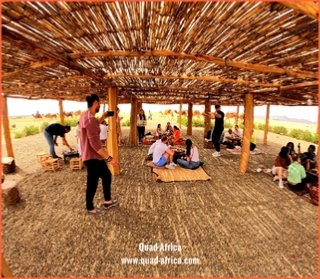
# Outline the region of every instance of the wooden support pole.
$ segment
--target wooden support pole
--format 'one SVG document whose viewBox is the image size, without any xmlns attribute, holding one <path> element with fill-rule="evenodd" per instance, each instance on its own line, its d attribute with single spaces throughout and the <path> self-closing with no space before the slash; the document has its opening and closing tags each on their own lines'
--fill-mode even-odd
<svg viewBox="0 0 320 279">
<path fill-rule="evenodd" d="M 137 111 L 137 99 L 133 97 L 131 97 L 131 103 L 130 122 L 130 128 L 129 141 L 129 145 L 132 146 L 136 146 L 138 145 L 137 132 Z"/>
<path fill-rule="evenodd" d="M 13 274 L 6 261 L 2 253 L 1 252 L 2 262 L 2 269 L 1 273 L 2 277 L 7 278 L 14 278 Z"/>
<path fill-rule="evenodd" d="M 138 112 L 142 109 L 142 102 L 140 101 L 138 102 L 137 103 L 137 112 Z M 138 114 L 138 113 L 137 113 L 137 114 Z"/>
<path fill-rule="evenodd" d="M 63 107 L 63 103 L 62 99 L 59 99 L 59 109 L 60 117 L 61 125 L 65 126 L 63 125 L 65 125 L 65 121 Z"/>
<path fill-rule="evenodd" d="M 266 113 L 265 127 L 264 132 L 263 145 L 267 145 L 267 137 L 268 133 L 269 121 L 270 108 L 270 104 L 267 104 Z"/>
<path fill-rule="evenodd" d="M 192 103 L 188 103 L 188 122 L 187 131 L 187 135 L 192 135 L 192 126 L 193 110 L 193 105 Z"/>
<path fill-rule="evenodd" d="M 114 87 L 109 87 L 108 90 L 108 109 L 109 111 L 113 111 L 115 112 L 114 116 L 108 118 L 108 131 L 107 146 L 108 154 L 113 157 L 113 158 L 119 162 L 119 166 L 112 166 L 110 163 L 108 166 L 110 170 L 113 175 L 119 175 L 120 173 L 120 164 L 119 151 L 117 138 L 116 123 L 117 98 L 117 89 Z"/>
<path fill-rule="evenodd" d="M 8 97 L 4 96 L 2 98 L 2 112 L 4 135 L 6 146 L 7 153 L 8 157 L 10 157 L 14 158 L 14 156 L 11 138 L 10 131 L 8 112 L 7 102 L 7 98 Z"/>
<path fill-rule="evenodd" d="M 246 94 L 245 97 L 245 109 L 244 107 L 245 114 L 244 129 L 243 134 L 242 149 L 240 157 L 240 161 L 239 172 L 243 174 L 247 171 L 248 164 L 250 155 L 250 142 L 253 129 L 253 107 L 254 109 L 253 100 L 253 94 Z"/>
<path fill-rule="evenodd" d="M 211 129 L 211 118 L 209 116 L 205 115 L 204 118 L 204 138 L 206 137 L 207 131 Z M 208 114 L 210 112 L 211 108 L 210 103 L 208 99 L 206 99 L 205 104 L 205 113 Z"/>
<path fill-rule="evenodd" d="M 182 120 L 181 122 L 182 114 L 182 103 L 180 103 L 179 108 L 179 120 L 178 125 L 179 123 L 179 128 L 181 131 L 182 124 L 181 126 Z"/>
<path fill-rule="evenodd" d="M 239 106 L 237 106 L 237 109 L 235 119 L 235 125 L 238 125 L 239 113 Z"/>
</svg>

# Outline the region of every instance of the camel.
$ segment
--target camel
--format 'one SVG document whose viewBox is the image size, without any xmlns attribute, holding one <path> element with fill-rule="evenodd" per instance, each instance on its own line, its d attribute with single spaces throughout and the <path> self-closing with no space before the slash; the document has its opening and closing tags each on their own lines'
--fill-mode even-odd
<svg viewBox="0 0 320 279">
<path fill-rule="evenodd" d="M 187 117 L 188 114 L 186 110 L 182 110 L 181 112 L 181 116 L 183 117 Z M 176 110 L 174 110 L 175 113 L 179 115 L 179 112 Z"/>
<path fill-rule="evenodd" d="M 65 112 L 64 110 L 63 114 L 64 112 L 64 116 L 73 118 L 73 112 Z"/>
<path fill-rule="evenodd" d="M 37 115 L 32 114 L 33 118 L 34 116 L 34 122 L 36 119 L 43 120 L 43 116 L 41 114 L 37 114 Z"/>
<path fill-rule="evenodd" d="M 160 112 L 161 116 L 165 116 L 164 117 L 172 120 L 174 119 L 174 115 L 172 110 L 170 109 L 166 109 L 164 113 L 161 111 Z"/>
<path fill-rule="evenodd" d="M 56 120 L 57 116 L 56 114 L 52 114 L 48 113 L 44 115 L 44 119 L 45 118 L 51 119 L 50 120 L 55 118 Z"/>
<path fill-rule="evenodd" d="M 75 116 L 79 116 L 83 113 L 82 112 L 81 110 L 77 110 L 74 114 Z"/>
<path fill-rule="evenodd" d="M 237 114 L 236 112 L 227 112 L 225 115 L 226 121 L 227 119 L 230 123 L 230 119 L 232 118 L 235 118 Z M 239 119 L 242 120 L 244 119 L 244 112 L 239 115 Z"/>
</svg>

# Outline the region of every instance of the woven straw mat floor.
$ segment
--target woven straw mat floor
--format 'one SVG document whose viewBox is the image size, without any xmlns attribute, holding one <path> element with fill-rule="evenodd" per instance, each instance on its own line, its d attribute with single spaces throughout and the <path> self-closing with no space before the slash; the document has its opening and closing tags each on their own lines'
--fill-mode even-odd
<svg viewBox="0 0 320 279">
<path fill-rule="evenodd" d="M 119 199 L 120 205 L 100 217 L 89 216 L 85 210 L 86 170 L 71 171 L 68 165 L 62 164 L 62 168 L 55 172 L 45 172 L 36 160 L 36 154 L 48 150 L 45 138 L 40 134 L 13 141 L 17 170 L 15 174 L 6 175 L 6 179 L 18 181 L 22 202 L 12 206 L 2 206 L 2 252 L 15 277 L 318 277 L 318 208 L 286 189 L 279 189 L 268 175 L 256 172 L 257 167 L 271 168 L 276 154 L 280 151 L 281 144 L 262 145 L 259 136 L 257 146 L 268 154 L 251 156 L 247 173 L 241 176 L 238 172 L 240 157 L 223 150 L 220 158 L 212 158 L 213 149 L 203 149 L 203 129 L 194 129 L 191 138 L 199 148 L 204 170 L 212 177 L 212 181 L 161 183 L 156 182 L 149 168 L 144 166 L 149 146 L 128 147 L 128 128 L 123 128 L 124 144 L 120 149 L 121 175 L 112 178 L 112 197 Z M 104 199 L 100 182 L 95 198 L 95 204 L 98 208 Z M 71 145 L 76 146 L 72 132 L 66 136 Z M 138 263 L 127 263 L 125 258 L 137 258 Z M 6 154 L 3 143 L 3 158 Z M 186 138 L 184 129 L 181 134 Z"/>
</svg>

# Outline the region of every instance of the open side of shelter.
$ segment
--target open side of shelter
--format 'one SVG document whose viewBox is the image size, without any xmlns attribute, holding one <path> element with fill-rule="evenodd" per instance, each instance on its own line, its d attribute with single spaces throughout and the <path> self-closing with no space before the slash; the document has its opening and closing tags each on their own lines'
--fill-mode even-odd
<svg viewBox="0 0 320 279">
<path fill-rule="evenodd" d="M 250 155 L 248 143 L 252 129 L 254 106 L 267 105 L 267 124 L 270 105 L 307 105 L 309 100 L 318 105 L 318 3 L 312 2 L 130 2 L 54 2 L 50 3 L 30 2 L 2 2 L 2 91 L 3 125 L 8 155 L 14 158 L 9 129 L 7 98 L 46 99 L 59 100 L 60 119 L 64 124 L 63 100 L 83 101 L 88 94 L 98 94 L 102 103 L 108 103 L 110 110 L 116 110 L 117 104 L 131 103 L 130 146 L 137 146 L 136 116 L 143 103 L 170 104 L 180 104 L 180 116 L 182 104 L 188 103 L 188 120 L 187 135 L 192 134 L 191 118 L 193 104 L 204 104 L 208 113 L 212 104 L 245 106 L 244 144 L 239 169 L 240 174 L 246 172 Z M 113 158 L 120 158 L 116 139 L 115 118 L 110 118 L 109 127 L 108 149 Z M 119 175 L 119 169 L 112 167 L 112 174 Z M 204 121 L 207 130 L 210 122 L 207 116 Z M 264 142 L 266 145 L 268 124 L 266 125 Z"/>
</svg>

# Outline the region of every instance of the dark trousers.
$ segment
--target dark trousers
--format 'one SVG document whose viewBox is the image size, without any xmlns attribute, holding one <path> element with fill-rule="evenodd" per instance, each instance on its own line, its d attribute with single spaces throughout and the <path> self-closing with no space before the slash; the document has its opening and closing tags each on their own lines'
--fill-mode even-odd
<svg viewBox="0 0 320 279">
<path fill-rule="evenodd" d="M 87 167 L 87 179 L 86 202 L 86 207 L 88 211 L 92 210 L 94 209 L 93 200 L 97 189 L 99 178 L 103 179 L 102 180 L 102 184 L 104 196 L 105 201 L 111 201 L 111 173 L 105 161 L 96 159 L 85 160 L 84 162 Z"/>
<path fill-rule="evenodd" d="M 305 177 L 301 182 L 295 185 L 291 185 L 289 181 L 288 184 L 288 185 L 291 190 L 296 191 L 300 191 L 304 190 L 307 182 L 307 180 Z"/>
<path fill-rule="evenodd" d="M 217 152 L 220 152 L 220 138 L 223 131 L 223 128 L 221 129 L 214 128 L 213 132 L 212 133 L 212 141 Z"/>
<path fill-rule="evenodd" d="M 137 126 L 138 132 L 138 138 L 139 140 L 137 141 L 142 142 L 145 132 L 145 126 Z"/>
<path fill-rule="evenodd" d="M 251 142 L 250 145 L 250 151 L 252 151 L 256 148 L 256 144 L 255 144 Z"/>
</svg>

